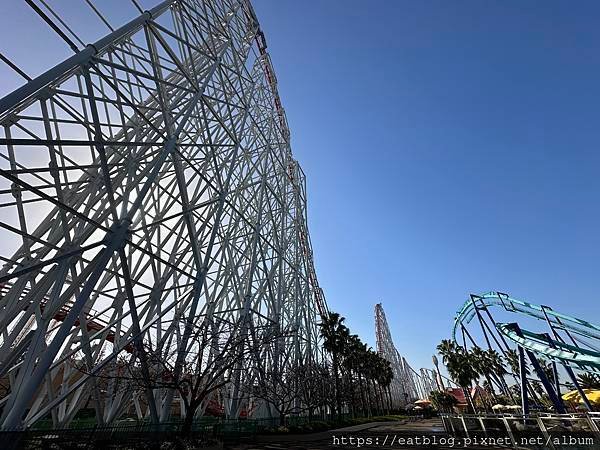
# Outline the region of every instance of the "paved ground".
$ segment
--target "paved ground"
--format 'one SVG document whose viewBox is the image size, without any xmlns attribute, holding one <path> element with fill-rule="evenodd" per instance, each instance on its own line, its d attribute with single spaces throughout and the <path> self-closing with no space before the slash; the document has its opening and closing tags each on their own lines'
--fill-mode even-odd
<svg viewBox="0 0 600 450">
<path fill-rule="evenodd" d="M 232 450 L 313 450 L 336 449 L 422 449 L 426 448 L 435 449 L 457 448 L 456 442 L 450 442 L 440 420 L 436 418 L 411 421 L 406 420 L 395 422 L 379 422 L 360 425 L 324 432 L 310 434 L 294 435 L 257 436 L 255 442 L 223 447 Z M 483 447 L 469 446 L 470 449 L 487 448 L 485 449 L 500 448 L 488 446 Z M 425 439 L 430 439 L 426 443 Z"/>
</svg>

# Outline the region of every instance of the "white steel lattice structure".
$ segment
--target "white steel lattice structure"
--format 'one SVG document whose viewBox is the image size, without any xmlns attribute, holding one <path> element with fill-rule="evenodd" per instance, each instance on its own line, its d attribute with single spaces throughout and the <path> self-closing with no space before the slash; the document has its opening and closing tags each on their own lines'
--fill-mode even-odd
<svg viewBox="0 0 600 450">
<path fill-rule="evenodd" d="M 408 363 L 404 357 L 400 355 L 394 344 L 384 311 L 381 303 L 375 305 L 375 329 L 377 353 L 390 362 L 394 376 L 390 388 L 392 400 L 392 407 L 397 408 L 402 407 L 415 400 L 427 398 L 432 389 L 433 381 L 426 369 L 422 369 L 417 373 Z"/>
<path fill-rule="evenodd" d="M 170 361 L 170 377 L 184 377 L 187 357 L 193 353 L 198 329 L 212 336 L 235 335 L 258 345 L 221 375 L 227 381 L 218 396 L 227 416 L 236 418 L 249 404 L 253 385 L 321 356 L 317 322 L 327 308 L 315 275 L 307 226 L 305 176 L 291 154 L 289 132 L 263 35 L 249 0 L 166 0 L 94 44 L 74 50 L 74 55 L 0 100 L 0 254 L 4 264 L 0 273 L 0 428 L 28 426 L 45 417 L 52 417 L 55 426 L 66 426 L 85 404 L 94 405 L 98 423 L 111 423 L 135 403 L 135 411 L 156 421 L 168 420 L 176 393 L 174 389 L 151 387 L 157 357 Z M 124 364 L 139 366 L 143 388 L 115 388 Z M 205 350 L 208 360 L 219 353 L 220 340 L 215 338 Z M 266 331 L 277 337 L 274 341 L 260 340 Z"/>
</svg>

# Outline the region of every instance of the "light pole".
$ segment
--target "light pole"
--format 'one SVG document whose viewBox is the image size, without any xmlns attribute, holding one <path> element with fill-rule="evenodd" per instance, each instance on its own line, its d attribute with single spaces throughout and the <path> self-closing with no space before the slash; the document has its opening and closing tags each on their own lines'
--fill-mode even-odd
<svg viewBox="0 0 600 450">
<path fill-rule="evenodd" d="M 445 387 L 444 386 L 442 377 L 439 368 L 439 363 L 437 357 L 433 354 L 432 359 L 432 360 L 436 370 L 436 382 L 440 391 L 445 391 Z"/>
</svg>

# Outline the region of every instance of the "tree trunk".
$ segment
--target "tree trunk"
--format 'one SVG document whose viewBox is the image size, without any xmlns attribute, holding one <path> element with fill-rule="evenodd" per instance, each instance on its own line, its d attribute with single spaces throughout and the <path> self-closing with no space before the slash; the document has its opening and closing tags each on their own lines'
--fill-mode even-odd
<svg viewBox="0 0 600 450">
<path fill-rule="evenodd" d="M 371 399 L 368 379 L 365 378 L 365 394 L 366 404 L 365 402 L 366 408 L 366 412 L 368 417 L 371 417 Z"/>
<path fill-rule="evenodd" d="M 383 399 L 382 394 L 381 387 L 378 382 L 376 385 L 376 387 L 379 400 L 379 415 L 383 415 L 384 406 L 383 403 Z"/>
<path fill-rule="evenodd" d="M 194 419 L 195 415 L 198 405 L 194 402 L 190 402 L 189 408 L 186 410 L 186 414 L 181 428 L 181 432 L 182 436 L 187 436 L 191 433 Z"/>
<path fill-rule="evenodd" d="M 392 406 L 390 388 L 390 386 L 389 383 L 385 390 L 387 399 L 387 404 L 388 414 L 391 414 Z"/>
<path fill-rule="evenodd" d="M 333 357 L 334 382 L 335 384 L 335 394 L 336 410 L 339 420 L 341 420 L 341 407 L 340 388 L 338 364 L 338 359 L 337 354 L 334 354 Z"/>
<path fill-rule="evenodd" d="M 366 402 L 365 397 L 364 386 L 362 378 L 362 376 L 359 371 L 358 373 L 359 389 L 360 393 L 361 403 L 361 413 L 364 417 L 367 413 L 366 408 Z"/>
<path fill-rule="evenodd" d="M 350 407 L 351 418 L 355 418 L 355 390 L 353 381 L 352 376 L 352 370 L 349 370 L 348 373 L 347 380 L 349 385 L 350 403 L 349 405 Z"/>
</svg>

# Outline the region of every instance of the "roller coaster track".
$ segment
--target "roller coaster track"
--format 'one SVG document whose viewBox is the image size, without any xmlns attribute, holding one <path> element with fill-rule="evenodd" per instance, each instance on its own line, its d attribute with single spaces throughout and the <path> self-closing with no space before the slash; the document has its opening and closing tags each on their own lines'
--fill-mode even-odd
<svg viewBox="0 0 600 450">
<path fill-rule="evenodd" d="M 299 365 L 320 361 L 323 357 L 317 324 L 328 309 L 316 275 L 307 220 L 306 178 L 291 149 L 289 130 L 265 39 L 250 0 L 167 0 L 140 14 L 92 44 L 79 46 L 66 35 L 72 33 L 60 15 L 37 13 L 73 49 L 73 55 L 32 79 L 26 75 L 24 85 L 0 99 L 0 205 L 0 261 L 0 379 L 8 387 L 0 392 L 0 429 L 26 428 L 49 416 L 55 427 L 66 427 L 83 408 L 93 408 L 98 424 L 109 424 L 130 413 L 157 423 L 170 420 L 173 408 L 184 414 L 179 391 L 171 386 L 155 386 L 158 376 L 170 369 L 175 382 L 183 382 L 189 366 L 202 358 L 199 373 L 227 349 L 225 336 L 241 337 L 241 343 L 221 376 L 224 384 L 213 394 L 225 416 L 235 418 L 251 410 L 265 417 L 272 415 L 269 400 L 257 399 L 255 386 L 269 382 L 280 387 Z M 128 383 L 122 373 L 124 367 L 134 368 L 140 383 Z"/>
<path fill-rule="evenodd" d="M 463 324 L 468 324 L 476 315 L 478 310 L 484 310 L 490 307 L 501 307 L 505 310 L 549 322 L 553 328 L 566 331 L 573 341 L 572 345 L 565 342 L 560 338 L 555 339 L 544 333 L 540 334 L 525 330 L 517 330 L 513 324 L 495 323 L 495 327 L 501 335 L 509 339 L 525 349 L 530 350 L 553 361 L 573 364 L 581 368 L 600 368 L 600 353 L 594 345 L 582 339 L 600 340 L 600 326 L 587 321 L 557 312 L 546 306 L 538 305 L 511 297 L 507 294 L 492 291 L 478 296 L 472 296 L 470 300 L 465 302 L 455 318 L 452 336 L 455 341 L 457 332 Z M 577 342 L 591 348 L 581 348 Z"/>
</svg>

